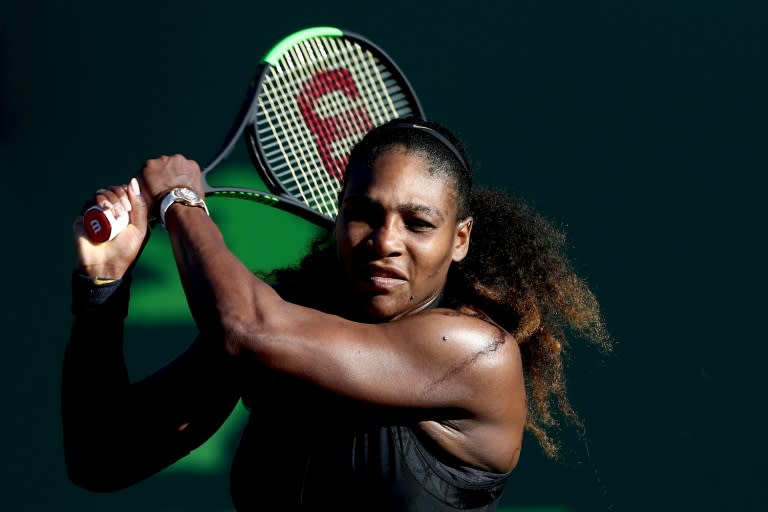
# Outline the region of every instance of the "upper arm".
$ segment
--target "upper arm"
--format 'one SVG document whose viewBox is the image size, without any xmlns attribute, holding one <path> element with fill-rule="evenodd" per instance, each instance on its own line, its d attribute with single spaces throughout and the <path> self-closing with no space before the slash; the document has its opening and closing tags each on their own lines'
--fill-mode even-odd
<svg viewBox="0 0 768 512">
<path fill-rule="evenodd" d="M 223 350 L 199 339 L 184 353 L 160 370 L 137 382 L 98 379 L 94 373 L 69 371 L 62 395 L 65 460 L 69 478 L 79 486 L 95 491 L 110 491 L 127 487 L 171 465 L 208 439 L 223 423 L 232 411 L 239 397 L 229 358 Z M 104 361 L 93 360 L 84 368 L 102 366 Z"/>
<path fill-rule="evenodd" d="M 280 371 L 292 374 L 339 395 L 374 404 L 403 408 L 460 409 L 471 415 L 485 414 L 491 402 L 510 393 L 511 388 L 523 381 L 516 344 L 509 334 L 498 327 L 479 318 L 445 309 L 430 310 L 387 323 L 377 324 L 358 323 L 279 300 L 273 304 L 258 325 L 246 326 L 238 334 L 240 347 L 254 355 L 262 362 Z"/>
</svg>

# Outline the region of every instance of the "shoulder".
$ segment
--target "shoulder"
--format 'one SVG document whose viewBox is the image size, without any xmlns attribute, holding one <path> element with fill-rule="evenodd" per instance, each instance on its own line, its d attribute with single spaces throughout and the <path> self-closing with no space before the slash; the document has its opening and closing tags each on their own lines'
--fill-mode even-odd
<svg viewBox="0 0 768 512">
<path fill-rule="evenodd" d="M 519 347 L 514 337 L 484 313 L 476 308 L 462 306 L 455 308 L 436 308 L 424 311 L 391 323 L 391 328 L 405 331 L 404 335 L 427 349 L 434 356 L 445 363 L 466 369 L 472 368 L 473 379 L 483 374 L 495 378 L 502 376 L 504 380 L 522 373 Z"/>
<path fill-rule="evenodd" d="M 426 337 L 438 335 L 442 353 L 432 355 L 443 363 L 442 372 L 429 388 L 436 390 L 448 388 L 455 392 L 454 413 L 452 417 L 423 422 L 420 427 L 444 449 L 466 463 L 497 472 L 506 471 L 516 463 L 527 411 L 524 375 L 519 347 L 514 337 L 481 311 L 473 308 L 462 307 L 455 309 L 433 309 L 413 316 L 414 327 L 422 327 Z"/>
<path fill-rule="evenodd" d="M 468 344 L 476 348 L 481 348 L 489 344 L 499 345 L 509 343 L 513 345 L 517 344 L 513 336 L 498 323 L 479 309 L 469 306 L 460 306 L 455 308 L 449 308 L 439 307 L 421 312 L 397 321 L 411 323 L 428 332 L 444 333 L 445 335 L 452 334 L 455 340 Z"/>
</svg>

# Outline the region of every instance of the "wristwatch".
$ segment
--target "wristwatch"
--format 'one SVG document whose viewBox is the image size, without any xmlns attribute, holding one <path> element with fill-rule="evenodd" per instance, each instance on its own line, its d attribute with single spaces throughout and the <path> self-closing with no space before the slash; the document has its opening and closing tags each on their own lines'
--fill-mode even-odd
<svg viewBox="0 0 768 512">
<path fill-rule="evenodd" d="M 161 201 L 159 210 L 160 214 L 160 221 L 162 226 L 165 227 L 165 216 L 167 211 L 171 205 L 178 202 L 186 206 L 199 207 L 203 208 L 208 215 L 210 215 L 207 207 L 203 199 L 193 190 L 185 187 L 175 188 L 166 194 Z"/>
</svg>

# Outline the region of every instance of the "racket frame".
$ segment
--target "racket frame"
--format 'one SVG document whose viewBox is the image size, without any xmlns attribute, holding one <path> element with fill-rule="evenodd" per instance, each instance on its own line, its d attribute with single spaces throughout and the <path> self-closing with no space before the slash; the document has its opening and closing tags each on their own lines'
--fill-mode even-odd
<svg viewBox="0 0 768 512">
<path fill-rule="evenodd" d="M 257 99 L 267 76 L 269 68 L 277 63 L 284 54 L 296 45 L 315 37 L 342 37 L 352 41 L 368 51 L 387 67 L 398 84 L 414 115 L 424 117 L 423 108 L 410 82 L 400 68 L 384 50 L 367 38 L 359 34 L 331 27 L 312 27 L 288 35 L 279 42 L 264 56 L 247 89 L 236 118 L 216 155 L 203 169 L 206 196 L 232 196 L 280 208 L 325 228 L 331 228 L 334 222 L 333 218 L 318 211 L 291 195 L 272 173 L 264 155 L 264 149 L 256 132 Z M 228 187 L 212 187 L 205 177 L 228 157 L 237 143 L 242 140 L 245 142 L 246 148 L 253 164 L 269 193 L 248 188 Z"/>
</svg>

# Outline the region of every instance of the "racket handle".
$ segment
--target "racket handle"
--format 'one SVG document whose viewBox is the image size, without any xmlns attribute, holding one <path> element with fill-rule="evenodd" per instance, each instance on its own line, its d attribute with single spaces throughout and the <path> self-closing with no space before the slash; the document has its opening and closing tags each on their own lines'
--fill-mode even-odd
<svg viewBox="0 0 768 512">
<path fill-rule="evenodd" d="M 95 243 L 102 243 L 113 239 L 129 225 L 129 215 L 126 213 L 117 218 L 112 213 L 109 209 L 103 209 L 98 206 L 92 206 L 84 212 L 83 217 L 84 228 L 90 240 Z"/>
</svg>

